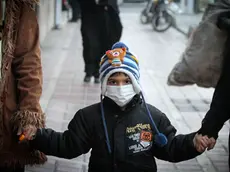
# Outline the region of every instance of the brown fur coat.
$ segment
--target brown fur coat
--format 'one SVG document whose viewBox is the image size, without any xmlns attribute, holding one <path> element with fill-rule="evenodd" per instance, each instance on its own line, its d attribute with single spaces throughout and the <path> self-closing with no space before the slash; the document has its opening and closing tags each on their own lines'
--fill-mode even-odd
<svg viewBox="0 0 230 172">
<path fill-rule="evenodd" d="M 0 166 L 9 165 L 7 166 L 34 164 L 43 164 L 46 160 L 46 156 L 42 153 L 36 150 L 31 149 L 27 143 L 19 144 L 16 135 L 17 130 L 19 127 L 23 127 L 29 124 L 35 125 L 37 128 L 44 127 L 45 118 L 40 106 L 39 102 L 42 91 L 42 73 L 40 53 L 39 30 L 35 12 L 32 6 L 39 1 L 37 0 L 7 0 L 6 2 L 5 25 L 3 31 L 3 51 L 1 68 L 2 76 L 0 80 Z"/>
</svg>

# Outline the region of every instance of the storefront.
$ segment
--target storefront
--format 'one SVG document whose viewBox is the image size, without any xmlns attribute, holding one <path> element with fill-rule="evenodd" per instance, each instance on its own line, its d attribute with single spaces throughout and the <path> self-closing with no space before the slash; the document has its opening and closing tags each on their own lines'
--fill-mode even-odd
<svg viewBox="0 0 230 172">
<path fill-rule="evenodd" d="M 194 6 L 194 11 L 195 13 L 204 12 L 209 3 L 213 3 L 217 0 L 195 0 L 194 3 L 195 3 Z"/>
<path fill-rule="evenodd" d="M 209 3 L 213 3 L 217 0 L 180 0 L 179 2 L 181 5 L 182 12 L 183 10 L 185 14 L 186 13 L 192 14 L 197 13 L 204 12 Z"/>
</svg>

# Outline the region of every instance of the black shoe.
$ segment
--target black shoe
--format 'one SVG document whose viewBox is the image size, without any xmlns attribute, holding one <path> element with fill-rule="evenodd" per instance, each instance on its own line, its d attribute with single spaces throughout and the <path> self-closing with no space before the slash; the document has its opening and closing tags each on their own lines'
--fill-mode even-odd
<svg viewBox="0 0 230 172">
<path fill-rule="evenodd" d="M 73 19 L 69 20 L 70 23 L 74 23 L 78 21 L 78 19 Z"/>
<path fill-rule="evenodd" d="M 86 75 L 84 79 L 84 82 L 89 83 L 91 81 L 91 77 L 92 76 Z"/>
<path fill-rule="evenodd" d="M 96 84 L 100 84 L 100 78 L 99 77 L 95 77 L 94 83 Z"/>
</svg>

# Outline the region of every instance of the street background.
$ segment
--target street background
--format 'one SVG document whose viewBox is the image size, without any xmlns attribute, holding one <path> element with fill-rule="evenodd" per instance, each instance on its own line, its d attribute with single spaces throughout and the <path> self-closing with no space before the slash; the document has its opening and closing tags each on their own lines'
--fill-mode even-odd
<svg viewBox="0 0 230 172">
<path fill-rule="evenodd" d="M 213 89 L 201 88 L 195 86 L 177 87 L 169 87 L 167 84 L 167 76 L 173 67 L 178 61 L 186 45 L 187 38 L 173 28 L 164 33 L 158 33 L 153 31 L 150 25 L 144 25 L 140 24 L 139 19 L 140 12 L 144 8 L 144 4 L 121 4 L 121 19 L 124 27 L 122 39 L 121 40 L 129 46 L 130 51 L 134 53 L 140 60 L 141 78 L 141 82 L 147 102 L 155 106 L 165 113 L 178 130 L 178 134 L 182 133 L 186 134 L 198 130 L 201 124 L 202 119 L 209 108 L 213 92 Z M 91 104 L 99 101 L 100 86 L 93 83 L 87 84 L 83 84 L 84 72 L 84 65 L 82 55 L 82 46 L 80 30 L 80 22 L 76 23 L 72 23 L 64 24 L 60 30 L 54 30 L 48 33 L 42 42 L 42 58 L 44 77 L 43 95 L 41 101 L 42 107 L 47 116 L 47 126 L 59 131 L 64 131 L 77 110 Z M 228 167 L 227 163 L 228 157 L 228 139 L 229 125 L 227 122 L 221 131 L 216 145 L 214 149 L 203 154 L 195 159 L 175 164 L 157 160 L 159 172 L 228 172 Z M 86 172 L 89 158 L 89 154 L 87 154 L 72 160 L 68 160 L 50 157 L 47 163 L 43 166 L 27 167 L 27 172 Z M 177 21 L 179 26 L 184 29 L 188 29 L 190 25 L 199 23 L 202 15 L 177 15 Z"/>
</svg>

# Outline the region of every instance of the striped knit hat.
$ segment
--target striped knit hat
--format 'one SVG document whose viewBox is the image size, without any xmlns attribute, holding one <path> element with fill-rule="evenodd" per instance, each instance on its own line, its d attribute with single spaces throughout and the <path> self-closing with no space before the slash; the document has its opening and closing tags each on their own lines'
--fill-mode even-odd
<svg viewBox="0 0 230 172">
<path fill-rule="evenodd" d="M 100 76 L 102 87 L 102 95 L 104 96 L 106 91 L 106 87 L 108 79 L 111 75 L 115 73 L 120 72 L 127 74 L 130 78 L 132 82 L 134 89 L 134 90 L 138 95 L 141 91 L 141 90 L 139 82 L 140 75 L 139 70 L 139 64 L 137 59 L 131 52 L 130 54 L 128 47 L 123 43 L 119 42 L 115 44 L 114 44 L 112 48 L 112 50 L 108 50 L 105 55 L 101 58 L 100 69 Z"/>
</svg>

